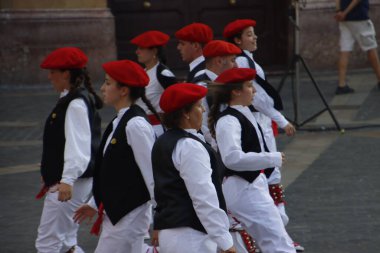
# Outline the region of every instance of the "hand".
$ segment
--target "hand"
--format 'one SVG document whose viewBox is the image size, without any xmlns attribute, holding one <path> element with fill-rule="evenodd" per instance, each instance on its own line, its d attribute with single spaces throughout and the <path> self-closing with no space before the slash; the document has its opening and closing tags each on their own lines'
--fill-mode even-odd
<svg viewBox="0 0 380 253">
<path fill-rule="evenodd" d="M 151 244 L 156 247 L 159 246 L 159 242 L 158 238 L 159 240 L 158 236 L 159 230 L 153 230 L 151 241 Z"/>
<path fill-rule="evenodd" d="M 237 252 L 235 248 L 236 247 L 232 247 L 227 250 L 225 251 L 222 251 L 222 253 L 236 253 Z"/>
<path fill-rule="evenodd" d="M 295 134 L 296 130 L 294 126 L 290 123 L 289 123 L 285 126 L 284 130 L 287 136 L 293 136 Z"/>
<path fill-rule="evenodd" d="M 282 163 L 286 162 L 285 161 L 285 155 L 282 151 L 281 154 Z"/>
<path fill-rule="evenodd" d="M 334 17 L 336 21 L 341 22 L 339 21 L 344 21 L 346 17 L 346 14 L 344 12 L 340 11 L 339 12 L 338 11 Z"/>
<path fill-rule="evenodd" d="M 84 220 L 88 218 L 89 222 L 90 223 L 93 217 L 96 215 L 97 211 L 89 205 L 85 204 L 86 205 L 83 205 L 78 209 L 75 211 L 75 214 L 73 218 L 75 222 L 79 224 L 83 222 Z"/>
<path fill-rule="evenodd" d="M 57 186 L 58 196 L 58 200 L 64 202 L 65 202 L 71 199 L 72 195 L 72 186 L 68 184 L 64 183 L 59 183 Z"/>
</svg>

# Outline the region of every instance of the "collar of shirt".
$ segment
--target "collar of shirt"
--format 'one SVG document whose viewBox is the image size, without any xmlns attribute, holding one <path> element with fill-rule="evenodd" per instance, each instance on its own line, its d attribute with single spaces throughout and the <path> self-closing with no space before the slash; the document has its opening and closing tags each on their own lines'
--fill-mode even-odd
<svg viewBox="0 0 380 253">
<path fill-rule="evenodd" d="M 243 51 L 249 58 L 255 62 L 253 58 L 252 52 L 251 52 L 247 50 L 243 50 Z"/>
<path fill-rule="evenodd" d="M 194 135 L 200 139 L 204 142 L 205 142 L 204 136 L 202 134 L 198 133 L 199 132 L 195 129 L 182 129 L 189 133 Z"/>
<path fill-rule="evenodd" d="M 189 64 L 190 71 L 191 71 L 199 64 L 205 60 L 204 56 L 202 56 L 204 55 L 200 56 L 194 60 Z"/>
<path fill-rule="evenodd" d="M 64 97 L 65 96 L 69 93 L 69 90 L 65 89 L 60 93 L 60 98 Z"/>
<path fill-rule="evenodd" d="M 216 74 L 213 72 L 207 69 L 206 68 L 205 72 L 207 76 L 212 80 L 210 81 L 213 81 L 218 77 L 217 74 Z"/>
<path fill-rule="evenodd" d="M 122 108 L 118 111 L 117 116 L 113 122 L 112 121 L 113 127 L 113 129 L 112 134 L 116 128 L 122 117 L 129 108 L 130 107 L 124 107 L 126 108 Z"/>
<path fill-rule="evenodd" d="M 156 73 L 157 65 L 158 67 L 159 62 L 157 62 L 157 64 L 150 69 L 148 71 L 145 67 L 145 70 L 149 76 L 152 74 Z"/>
</svg>

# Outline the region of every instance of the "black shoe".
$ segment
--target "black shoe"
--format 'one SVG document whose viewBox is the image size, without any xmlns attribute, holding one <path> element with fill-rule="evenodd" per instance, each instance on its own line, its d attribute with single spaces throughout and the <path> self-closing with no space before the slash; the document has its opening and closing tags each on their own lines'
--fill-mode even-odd
<svg viewBox="0 0 380 253">
<path fill-rule="evenodd" d="M 345 87 L 340 87 L 338 86 L 335 92 L 336 95 L 347 94 L 355 92 L 353 91 L 355 90 L 351 88 L 347 85 L 343 86 Z"/>
</svg>

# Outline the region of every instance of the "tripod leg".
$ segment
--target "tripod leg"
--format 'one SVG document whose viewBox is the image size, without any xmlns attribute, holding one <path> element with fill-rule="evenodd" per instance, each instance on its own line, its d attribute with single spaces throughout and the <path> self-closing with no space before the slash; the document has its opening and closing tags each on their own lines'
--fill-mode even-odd
<svg viewBox="0 0 380 253">
<path fill-rule="evenodd" d="M 317 83 L 312 75 L 310 70 L 306 64 L 304 60 L 300 55 L 299 58 L 299 59 L 302 63 L 305 69 L 313 83 L 315 88 L 317 91 L 326 108 L 328 111 L 336 126 L 339 131 L 343 131 L 342 130 L 339 123 L 336 118 L 327 102 L 322 93 Z"/>
<path fill-rule="evenodd" d="M 291 66 L 290 64 L 287 70 L 281 80 L 278 88 L 277 89 L 278 93 L 280 93 L 284 85 L 287 78 L 291 72 L 291 69 L 293 69 L 295 59 L 294 61 L 294 57 L 291 62 Z"/>
</svg>

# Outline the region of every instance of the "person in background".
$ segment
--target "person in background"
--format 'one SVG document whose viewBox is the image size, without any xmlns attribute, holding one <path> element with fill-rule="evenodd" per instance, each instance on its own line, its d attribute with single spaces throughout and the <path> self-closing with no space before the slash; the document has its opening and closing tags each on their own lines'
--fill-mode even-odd
<svg viewBox="0 0 380 253">
<path fill-rule="evenodd" d="M 162 114 L 162 110 L 159 106 L 159 100 L 164 89 L 177 82 L 177 79 L 165 64 L 166 64 L 166 59 L 163 47 L 168 43 L 169 39 L 168 35 L 159 31 L 147 31 L 135 37 L 131 40 L 131 43 L 137 46 L 136 53 L 138 62 L 144 65 L 150 81 L 147 87 L 145 87 L 145 93 L 147 98 L 152 104 L 155 110 L 160 114 Z M 164 130 L 159 118 L 150 111 L 142 100 L 140 99 L 135 103 L 144 109 L 148 116 L 157 136 L 160 136 Z"/>
<path fill-rule="evenodd" d="M 150 111 L 155 112 L 154 108 L 145 96 L 145 88 L 149 82 L 149 78 L 143 68 L 136 63 L 128 60 L 106 62 L 102 67 L 106 73 L 104 82 L 101 88 L 105 104 L 113 106 L 117 112 L 117 116 L 108 125 L 103 135 L 95 165 L 93 188 L 93 198 L 86 204 L 80 207 L 75 213 L 74 220 L 80 223 L 87 218 L 92 218 L 98 209 L 98 218 L 93 226 L 92 233 L 98 234 L 102 224 L 102 230 L 95 253 L 103 253 L 141 252 L 145 251 L 144 237 L 149 228 L 151 217 L 151 204 L 154 200 L 154 184 L 151 163 L 151 151 L 155 138 L 155 134 L 144 110 L 134 103 L 140 98 L 145 102 Z"/>
<path fill-rule="evenodd" d="M 38 253 L 84 252 L 77 244 L 77 233 L 79 226 L 72 219 L 75 210 L 89 199 L 91 193 L 92 183 L 93 165 L 96 151 L 100 140 L 101 126 L 100 118 L 97 112 L 102 106 L 101 100 L 94 91 L 86 67 L 88 60 L 87 56 L 79 48 L 71 47 L 64 47 L 53 51 L 42 61 L 41 68 L 49 70 L 48 78 L 56 91 L 60 92 L 60 98 L 46 120 L 43 137 L 43 148 L 41 166 L 41 171 L 43 187 L 37 197 L 41 198 L 46 194 L 35 246 Z"/>
<path fill-rule="evenodd" d="M 242 53 L 238 56 L 236 60 L 238 67 L 245 68 L 250 68 L 256 70 L 257 74 L 253 84 L 256 91 L 255 98 L 249 107 L 258 123 L 262 129 L 265 140 L 269 151 L 273 152 L 277 151 L 275 136 L 277 133 L 277 126 L 283 128 L 286 134 L 290 136 L 294 135 L 296 131 L 294 127 L 280 112 L 283 108 L 281 98 L 277 92 L 267 80 L 263 68 L 255 61 L 253 53 L 257 50 L 257 36 L 255 32 L 256 21 L 251 19 L 238 19 L 226 25 L 223 32 L 223 36 L 229 41 L 242 49 Z M 283 189 L 281 183 L 281 172 L 279 167 L 275 167 L 268 180 L 269 188 L 270 193 L 280 213 L 285 226 L 290 221 L 285 210 L 285 201 L 283 195 Z M 295 242 L 294 245 L 299 252 L 304 251 L 304 247 Z"/>
<path fill-rule="evenodd" d="M 189 64 L 189 72 L 187 76 L 186 81 L 192 83 L 194 78 L 204 73 L 205 65 L 203 54 L 203 48 L 207 43 L 213 39 L 213 33 L 212 29 L 208 26 L 204 24 L 200 23 L 193 23 L 182 28 L 175 33 L 175 37 L 178 39 L 178 43 L 177 48 L 181 55 L 183 61 Z"/>
<path fill-rule="evenodd" d="M 347 94 L 355 91 L 347 85 L 346 76 L 350 53 L 352 52 L 356 40 L 362 50 L 366 52 L 369 61 L 376 75 L 378 81 L 377 85 L 380 90 L 380 64 L 377 49 L 377 45 L 374 26 L 368 15 L 369 9 L 369 0 L 336 0 L 336 11 L 335 18 L 338 23 L 339 21 L 340 39 L 340 52 L 338 64 L 339 79 L 338 86 L 335 92 L 336 95 Z"/>
<path fill-rule="evenodd" d="M 223 192 L 228 210 L 241 224 L 248 234 L 253 235 L 262 253 L 279 252 L 296 252 L 292 242 L 286 231 L 280 215 L 269 193 L 267 178 L 272 172 L 274 167 L 281 167 L 285 157 L 283 153 L 277 152 L 269 152 L 260 126 L 256 121 L 249 108 L 254 98 L 255 90 L 252 83 L 257 71 L 249 68 L 233 68 L 222 72 L 214 82 L 209 84 L 209 89 L 212 96 L 213 103 L 209 113 L 209 126 L 211 134 L 215 136 L 220 154 L 225 166 L 225 178 L 223 184 Z M 225 104 L 229 105 L 220 113 L 220 107 Z"/>
<path fill-rule="evenodd" d="M 164 112 L 163 122 L 168 129 L 164 134 L 160 136 L 154 145 L 152 152 L 152 162 L 155 185 L 155 196 L 157 203 L 156 211 L 154 217 L 154 229 L 159 231 L 158 236 L 160 252 L 167 253 L 185 252 L 183 253 L 216 253 L 218 248 L 224 252 L 236 252 L 233 246 L 232 238 L 228 231 L 229 225 L 221 185 L 221 181 L 219 172 L 221 164 L 213 149 L 206 143 L 202 134 L 197 134 L 202 124 L 202 114 L 204 110 L 201 99 L 207 95 L 207 88 L 192 83 L 180 83 L 173 85 L 166 89 L 161 97 L 160 105 Z"/>
<path fill-rule="evenodd" d="M 203 50 L 203 54 L 205 58 L 205 73 L 202 74 L 193 79 L 194 83 L 207 87 L 207 83 L 210 81 L 214 81 L 217 77 L 220 74 L 224 71 L 231 68 L 236 67 L 235 59 L 237 55 L 241 53 L 241 51 L 238 47 L 231 43 L 226 42 L 221 40 L 213 40 L 206 44 Z M 201 130 L 205 138 L 206 142 L 210 144 L 215 150 L 217 149 L 215 140 L 211 136 L 209 132 L 208 125 L 208 113 L 212 102 L 209 95 L 202 100 L 205 111 L 203 114 L 203 121 Z"/>
</svg>

